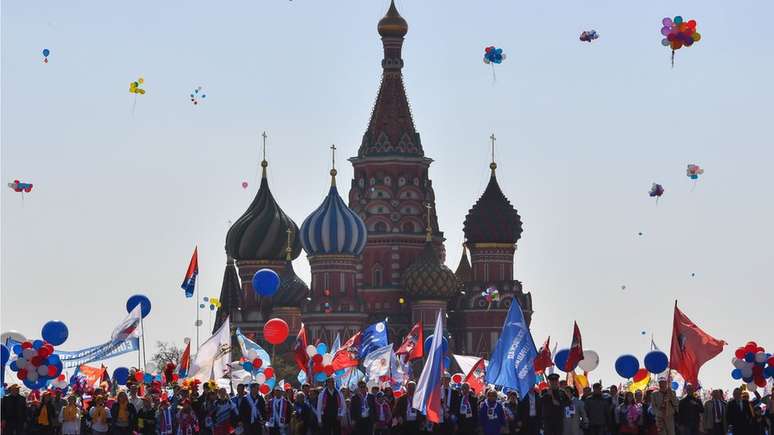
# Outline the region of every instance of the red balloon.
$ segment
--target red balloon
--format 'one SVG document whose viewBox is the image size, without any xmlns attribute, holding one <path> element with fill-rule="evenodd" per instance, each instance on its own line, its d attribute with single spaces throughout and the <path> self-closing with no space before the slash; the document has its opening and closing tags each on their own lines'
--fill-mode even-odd
<svg viewBox="0 0 774 435">
<path fill-rule="evenodd" d="M 23 368 L 19 369 L 17 373 L 17 377 L 22 381 L 26 379 L 27 375 L 27 369 L 26 369 Z"/>
<path fill-rule="evenodd" d="M 265 384 L 260 385 L 259 389 L 260 393 L 264 394 L 265 395 L 269 393 L 270 391 L 270 389 L 268 385 L 264 383 Z"/>
<path fill-rule="evenodd" d="M 755 353 L 757 349 L 757 344 L 756 344 L 753 342 L 749 342 L 745 347 L 746 352 Z"/>
<path fill-rule="evenodd" d="M 274 375 L 274 370 L 272 367 L 268 367 L 264 370 L 264 374 L 266 378 L 267 379 L 272 378 Z"/>
<path fill-rule="evenodd" d="M 774 366 L 774 356 L 773 356 L 768 359 L 768 365 L 770 366 Z"/>
<path fill-rule="evenodd" d="M 745 346 L 746 347 L 753 347 L 753 348 L 757 347 L 757 343 L 754 341 L 748 341 Z"/>
<path fill-rule="evenodd" d="M 746 354 L 746 352 L 744 348 L 742 346 L 735 351 L 735 357 L 738 359 L 744 359 Z"/>
<path fill-rule="evenodd" d="M 635 374 L 633 378 L 633 382 L 638 382 L 644 380 L 648 375 L 648 370 L 645 368 L 640 368 Z"/>
<path fill-rule="evenodd" d="M 322 372 L 324 369 L 323 365 L 320 363 L 315 362 L 314 364 L 313 362 L 312 371 L 315 373 Z"/>
<path fill-rule="evenodd" d="M 461 374 L 457 373 L 458 374 L 454 374 L 451 378 L 451 381 L 456 384 L 461 384 L 463 379 Z"/>
<path fill-rule="evenodd" d="M 328 375 L 328 377 L 332 376 L 335 371 L 332 366 L 333 365 L 329 365 L 324 367 L 324 371 L 327 377 Z"/>
<path fill-rule="evenodd" d="M 400 389 L 393 392 L 393 395 L 396 399 L 402 397 L 404 393 L 403 390 Z"/>
<path fill-rule="evenodd" d="M 547 383 L 543 381 L 538 384 L 538 389 L 542 391 L 548 388 L 548 384 Z"/>
<path fill-rule="evenodd" d="M 178 374 L 173 374 L 172 378 L 173 382 L 177 382 L 179 379 L 179 378 Z"/>
<path fill-rule="evenodd" d="M 53 365 L 49 365 L 48 368 L 48 375 L 49 377 L 53 377 L 57 375 L 58 369 L 57 367 Z"/>
<path fill-rule="evenodd" d="M 762 347 L 758 346 L 755 353 L 765 352 L 765 349 Z"/>
<path fill-rule="evenodd" d="M 21 344 L 22 349 L 25 349 L 32 348 L 32 343 L 28 341 L 26 341 Z"/>
<path fill-rule="evenodd" d="M 64 374 L 62 374 L 58 376 L 57 380 L 62 381 L 64 381 L 66 378 Z"/>
<path fill-rule="evenodd" d="M 322 355 L 318 354 L 315 354 L 312 358 L 313 362 L 316 363 L 321 363 L 323 358 Z"/>
<path fill-rule="evenodd" d="M 262 366 L 262 360 L 259 358 L 255 358 L 252 363 L 254 368 L 258 369 L 259 368 Z"/>
<path fill-rule="evenodd" d="M 289 332 L 288 324 L 283 319 L 275 318 L 266 322 L 263 332 L 265 340 L 272 344 L 277 345 L 283 343 L 287 339 Z"/>
<path fill-rule="evenodd" d="M 754 365 L 752 368 L 752 372 L 754 377 L 762 377 L 764 371 L 763 367 L 758 365 Z"/>
<path fill-rule="evenodd" d="M 292 385 L 289 383 L 285 383 L 284 385 L 284 389 L 287 391 L 291 390 L 292 389 Z"/>
<path fill-rule="evenodd" d="M 754 379 L 755 383 L 758 387 L 763 388 L 766 386 L 766 381 L 764 377 L 760 376 L 759 376 Z"/>
<path fill-rule="evenodd" d="M 30 362 L 35 366 L 40 366 L 43 362 L 44 358 L 42 356 L 38 355 L 34 357 L 33 357 Z"/>
<path fill-rule="evenodd" d="M 134 376 L 136 381 L 141 382 L 143 381 L 144 377 L 143 373 L 139 371 L 137 371 L 136 373 L 135 371 L 135 376 Z"/>
</svg>

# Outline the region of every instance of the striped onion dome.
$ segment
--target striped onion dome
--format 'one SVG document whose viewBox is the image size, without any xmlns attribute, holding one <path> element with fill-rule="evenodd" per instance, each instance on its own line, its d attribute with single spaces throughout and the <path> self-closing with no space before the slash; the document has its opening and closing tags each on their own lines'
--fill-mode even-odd
<svg viewBox="0 0 774 435">
<path fill-rule="evenodd" d="M 331 254 L 360 256 L 365 248 L 367 237 L 366 227 L 362 219 L 344 203 L 337 191 L 335 180 L 336 170 L 332 169 L 331 174 L 332 178 L 330 190 L 322 204 L 304 220 L 300 230 L 302 248 L 311 256 Z"/>
</svg>

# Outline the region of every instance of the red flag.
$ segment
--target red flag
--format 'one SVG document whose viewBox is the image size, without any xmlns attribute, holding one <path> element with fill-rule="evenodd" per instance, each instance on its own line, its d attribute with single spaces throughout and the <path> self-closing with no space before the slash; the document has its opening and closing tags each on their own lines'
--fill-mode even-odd
<svg viewBox="0 0 774 435">
<path fill-rule="evenodd" d="M 198 245 L 193 253 L 183 281 L 181 287 L 185 292 L 185 296 L 188 298 L 192 298 L 195 290 L 196 280 L 199 272 L 198 265 Z"/>
<path fill-rule="evenodd" d="M 411 331 L 405 337 L 400 347 L 396 352 L 396 355 L 407 355 L 407 361 L 410 361 L 423 358 L 424 356 L 424 340 L 422 324 L 421 321 L 412 327 Z"/>
<path fill-rule="evenodd" d="M 178 367 L 177 368 L 179 377 L 183 378 L 187 377 L 188 372 L 190 368 L 191 359 L 190 358 L 190 340 L 186 345 L 185 349 L 182 354 L 178 363 Z"/>
<path fill-rule="evenodd" d="M 581 335 L 577 322 L 574 322 L 574 328 L 572 340 L 571 345 L 567 359 L 565 365 L 565 367 L 561 368 L 563 371 L 568 372 L 572 371 L 583 358 L 584 358 L 582 344 Z"/>
<path fill-rule="evenodd" d="M 302 322 L 293 348 L 294 352 L 294 358 L 296 363 L 299 368 L 308 374 L 308 364 L 309 358 L 306 352 L 307 344 L 307 337 L 304 324 Z"/>
<path fill-rule="evenodd" d="M 670 368 L 674 369 L 682 375 L 686 382 L 698 387 L 698 373 L 703 364 L 721 353 L 726 342 L 712 337 L 701 329 L 679 310 L 675 301 L 673 328 L 670 355 Z"/>
<path fill-rule="evenodd" d="M 484 391 L 485 387 L 484 377 L 486 370 L 486 360 L 482 358 L 471 368 L 470 372 L 466 376 L 464 382 L 468 383 L 471 389 L 474 393 L 479 394 Z"/>
<path fill-rule="evenodd" d="M 534 362 L 534 367 L 537 374 L 542 373 L 548 368 L 554 366 L 551 353 L 550 346 L 550 335 L 540 349 L 537 357 Z"/>
<path fill-rule="evenodd" d="M 333 369 L 337 371 L 349 367 L 358 367 L 359 361 L 357 357 L 359 352 L 362 331 L 349 338 L 334 355 L 332 362 Z"/>
</svg>

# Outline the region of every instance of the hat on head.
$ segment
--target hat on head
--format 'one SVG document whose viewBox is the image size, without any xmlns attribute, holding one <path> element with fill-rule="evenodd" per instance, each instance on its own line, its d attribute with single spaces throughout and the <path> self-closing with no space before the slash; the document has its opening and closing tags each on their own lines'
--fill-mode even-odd
<svg viewBox="0 0 774 435">
<path fill-rule="evenodd" d="M 548 380 L 559 380 L 560 376 L 556 373 L 551 373 L 553 374 L 549 374 L 547 377 Z"/>
<path fill-rule="evenodd" d="M 20 386 L 19 385 L 14 383 L 10 385 L 5 389 L 9 391 L 14 389 L 19 390 L 20 388 Z"/>
</svg>

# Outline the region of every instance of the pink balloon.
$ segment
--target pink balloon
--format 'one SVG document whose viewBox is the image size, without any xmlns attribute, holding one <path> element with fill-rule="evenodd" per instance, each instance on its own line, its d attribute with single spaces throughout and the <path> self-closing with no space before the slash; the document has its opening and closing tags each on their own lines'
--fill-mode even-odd
<svg viewBox="0 0 774 435">
<path fill-rule="evenodd" d="M 244 189 L 246 189 L 248 186 L 248 182 L 244 181 L 241 184 Z"/>
</svg>

